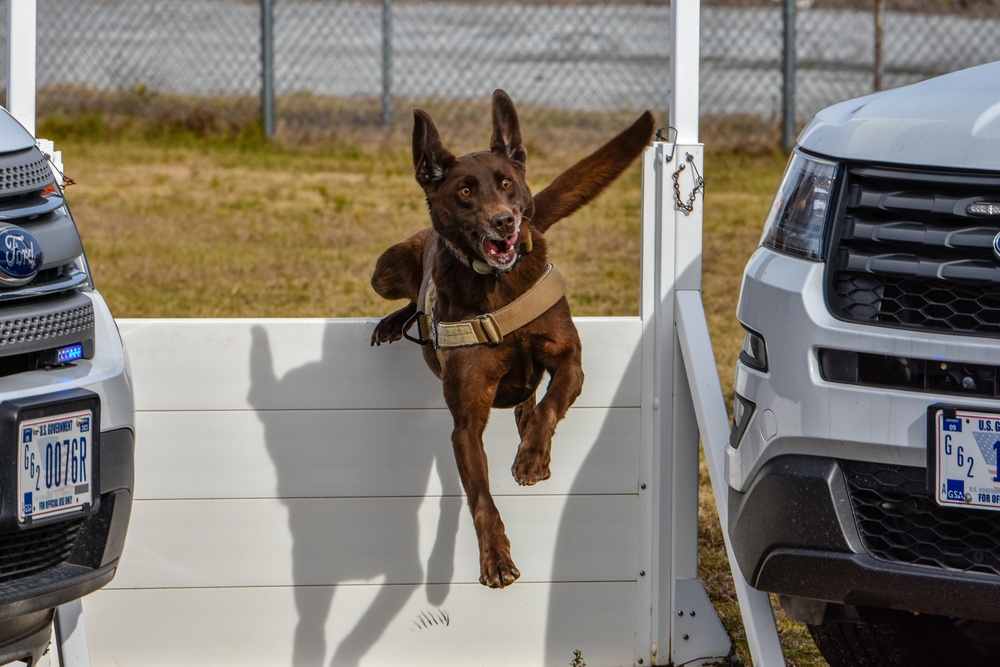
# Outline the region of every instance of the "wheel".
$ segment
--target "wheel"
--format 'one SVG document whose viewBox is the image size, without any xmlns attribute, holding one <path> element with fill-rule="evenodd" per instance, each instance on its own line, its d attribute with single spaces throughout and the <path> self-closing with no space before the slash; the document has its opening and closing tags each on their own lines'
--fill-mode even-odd
<svg viewBox="0 0 1000 667">
<path fill-rule="evenodd" d="M 830 621 L 817 625 L 807 625 L 818 649 L 831 667 L 941 667 L 947 665 L 960 665 L 964 667 L 1000 667 L 1000 624 L 884 610 L 859 610 L 862 621 Z"/>
</svg>

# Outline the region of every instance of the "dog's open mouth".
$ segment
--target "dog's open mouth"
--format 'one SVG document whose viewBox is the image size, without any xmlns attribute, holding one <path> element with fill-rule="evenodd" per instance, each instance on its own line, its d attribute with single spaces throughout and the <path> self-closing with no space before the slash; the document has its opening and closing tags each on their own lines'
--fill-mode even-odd
<svg viewBox="0 0 1000 667">
<path fill-rule="evenodd" d="M 482 241 L 482 246 L 484 257 L 489 265 L 501 270 L 509 269 L 513 265 L 517 258 L 517 251 L 516 246 L 519 234 L 516 230 L 514 233 L 509 236 L 500 239 L 486 238 Z"/>
</svg>

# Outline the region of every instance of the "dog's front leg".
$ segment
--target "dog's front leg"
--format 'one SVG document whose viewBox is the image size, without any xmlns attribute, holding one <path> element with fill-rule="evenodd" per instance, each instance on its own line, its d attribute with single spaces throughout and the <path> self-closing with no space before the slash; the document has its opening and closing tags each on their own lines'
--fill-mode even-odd
<svg viewBox="0 0 1000 667">
<path fill-rule="evenodd" d="M 498 379 L 492 382 L 480 372 L 477 364 L 446 363 L 442 371 L 445 399 L 454 419 L 452 442 L 459 473 L 466 493 L 479 544 L 481 573 L 480 582 L 492 588 L 503 588 L 515 582 L 520 575 L 511 557 L 510 546 L 500 515 L 490 491 L 487 456 L 484 447 L 483 437 Z"/>
<path fill-rule="evenodd" d="M 386 343 L 390 343 L 399 340 L 403 337 L 405 325 L 417 311 L 416 303 L 410 302 L 405 306 L 384 317 L 376 326 L 371 337 L 371 345 L 376 346 Z"/>
<path fill-rule="evenodd" d="M 518 407 L 523 411 L 518 416 L 518 429 L 521 439 L 511 471 L 515 480 L 522 486 L 533 485 L 550 477 L 551 441 L 557 425 L 581 392 L 584 376 L 582 368 L 580 347 L 571 347 L 562 354 L 558 363 L 547 369 L 552 377 L 543 399 L 529 411 L 523 410 L 523 406 Z"/>
</svg>

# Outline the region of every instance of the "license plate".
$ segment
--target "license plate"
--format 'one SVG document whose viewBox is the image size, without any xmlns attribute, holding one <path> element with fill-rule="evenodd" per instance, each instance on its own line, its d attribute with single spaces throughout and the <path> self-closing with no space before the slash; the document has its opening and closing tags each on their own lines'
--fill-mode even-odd
<svg viewBox="0 0 1000 667">
<path fill-rule="evenodd" d="M 87 510 L 92 504 L 94 487 L 92 475 L 94 418 L 91 409 L 71 412 L 25 420 L 18 422 L 19 445 L 18 452 L 18 519 L 23 523 Z"/>
<path fill-rule="evenodd" d="M 934 406 L 929 411 L 929 456 L 930 478 L 938 504 L 995 510 L 1000 510 L 1000 475 L 997 464 L 1000 447 L 1000 413 L 980 410 Z"/>
</svg>

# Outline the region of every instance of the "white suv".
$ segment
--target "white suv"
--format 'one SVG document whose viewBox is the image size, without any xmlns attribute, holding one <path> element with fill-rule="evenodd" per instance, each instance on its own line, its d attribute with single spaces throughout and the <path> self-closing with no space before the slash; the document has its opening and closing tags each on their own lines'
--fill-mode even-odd
<svg viewBox="0 0 1000 667">
<path fill-rule="evenodd" d="M 48 645 L 54 608 L 105 585 L 114 576 L 124 543 L 132 502 L 134 455 L 134 408 L 128 364 L 117 327 L 102 297 L 93 286 L 81 239 L 47 155 L 42 153 L 29 133 L 4 110 L 0 108 L 0 664 L 19 659 L 34 665 Z"/>
<path fill-rule="evenodd" d="M 746 267 L 737 316 L 747 332 L 735 377 L 734 421 L 727 461 L 731 533 L 740 569 L 753 587 L 778 594 L 787 614 L 807 623 L 824 657 L 834 666 L 1000 665 L 1000 310 L 1000 62 L 839 104 L 820 112 L 801 134 L 765 225 L 760 247 Z"/>
</svg>

